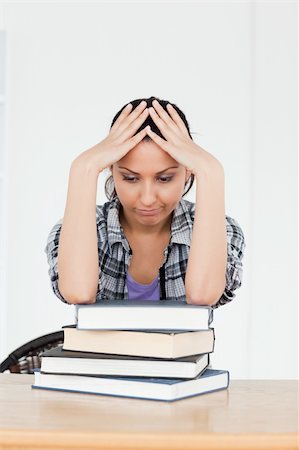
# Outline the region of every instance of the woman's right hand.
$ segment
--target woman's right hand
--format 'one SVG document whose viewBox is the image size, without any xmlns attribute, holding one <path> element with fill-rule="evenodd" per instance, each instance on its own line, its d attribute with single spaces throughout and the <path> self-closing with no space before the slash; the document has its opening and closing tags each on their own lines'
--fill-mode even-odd
<svg viewBox="0 0 299 450">
<path fill-rule="evenodd" d="M 145 109 L 147 103 L 143 100 L 131 113 L 132 106 L 131 102 L 126 106 L 111 128 L 109 134 L 104 140 L 80 154 L 74 161 L 74 163 L 85 164 L 98 174 L 106 168 L 118 161 L 123 157 L 143 139 L 147 134 L 146 127 L 135 136 L 134 135 L 146 119 L 149 113 L 148 107 Z"/>
</svg>

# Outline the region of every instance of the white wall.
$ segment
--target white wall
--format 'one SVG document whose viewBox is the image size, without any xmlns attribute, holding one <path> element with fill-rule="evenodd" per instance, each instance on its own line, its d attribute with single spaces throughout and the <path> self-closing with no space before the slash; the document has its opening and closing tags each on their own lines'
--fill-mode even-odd
<svg viewBox="0 0 299 450">
<path fill-rule="evenodd" d="M 296 116 L 297 100 L 297 2 L 194 2 L 190 3 L 154 2 L 150 3 L 58 2 L 5 2 L 0 7 L 1 28 L 7 32 L 7 126 L 8 180 L 7 236 L 6 297 L 1 299 L 2 325 L 1 359 L 24 342 L 74 322 L 74 308 L 60 302 L 51 291 L 44 246 L 51 227 L 64 213 L 70 164 L 77 155 L 105 137 L 113 117 L 123 104 L 134 99 L 153 95 L 175 102 L 185 113 L 197 143 L 221 160 L 226 172 L 226 213 L 238 220 L 244 232 L 247 246 L 244 261 L 243 285 L 232 303 L 215 310 L 216 347 L 212 359 L 213 367 L 229 369 L 233 378 L 297 378 L 297 285 L 296 280 L 297 206 L 295 189 L 297 154 Z M 99 179 L 98 204 L 106 202 L 103 188 L 105 176 Z M 187 199 L 195 202 L 194 189 Z"/>
</svg>

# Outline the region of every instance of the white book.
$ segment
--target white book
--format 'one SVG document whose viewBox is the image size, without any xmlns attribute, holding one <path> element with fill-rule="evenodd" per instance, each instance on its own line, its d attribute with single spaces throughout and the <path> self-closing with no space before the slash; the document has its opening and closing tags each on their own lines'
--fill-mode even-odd
<svg viewBox="0 0 299 450">
<path fill-rule="evenodd" d="M 77 305 L 77 328 L 79 329 L 132 330 L 142 329 L 155 330 L 171 329 L 176 330 L 205 330 L 209 328 L 213 318 L 213 309 L 208 306 L 203 306 L 193 305 L 183 302 L 179 302 L 167 300 L 151 301 L 120 300 L 103 300 L 95 304 L 87 305 Z"/>
<path fill-rule="evenodd" d="M 96 394 L 125 397 L 167 401 L 173 401 L 193 396 L 225 389 L 229 386 L 229 371 L 223 370 L 207 369 L 195 379 L 189 380 L 182 379 L 154 378 L 103 377 L 95 376 L 96 377 L 87 376 L 48 374 L 42 373 L 38 370 L 35 371 L 35 381 L 31 388 L 58 390 L 82 393 Z"/>
</svg>

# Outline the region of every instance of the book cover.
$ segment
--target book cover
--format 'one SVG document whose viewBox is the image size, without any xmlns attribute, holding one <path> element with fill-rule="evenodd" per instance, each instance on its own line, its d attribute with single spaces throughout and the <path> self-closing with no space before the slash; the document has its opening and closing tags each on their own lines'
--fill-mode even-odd
<svg viewBox="0 0 299 450">
<path fill-rule="evenodd" d="M 61 346 L 46 351 L 41 354 L 41 372 L 46 373 L 52 373 L 84 375 L 95 375 L 104 376 L 108 375 L 117 376 L 163 377 L 168 378 L 193 378 L 206 369 L 209 363 L 209 354 L 199 355 L 167 360 L 156 358 L 156 359 L 131 356 L 104 354 L 69 351 L 64 351 Z"/>
<path fill-rule="evenodd" d="M 160 300 L 155 302 L 143 300 L 103 300 L 95 304 L 89 305 L 77 305 L 77 329 L 92 329 L 137 330 L 148 329 L 163 330 L 167 329 L 182 330 L 199 330 L 208 329 L 213 319 L 213 309 L 209 306 L 191 305 L 185 302 L 178 302 L 170 300 Z"/>
<path fill-rule="evenodd" d="M 228 388 L 229 384 L 229 372 L 225 370 L 220 370 L 207 368 L 204 372 L 194 379 L 190 380 L 180 379 L 151 378 L 129 377 L 95 377 L 70 375 L 44 374 L 37 370 L 35 372 L 35 381 L 31 388 L 57 390 L 71 392 L 106 395 L 121 397 L 138 398 L 148 400 L 173 401 L 195 396 L 209 393 Z"/>
<path fill-rule="evenodd" d="M 64 331 L 64 338 L 63 349 L 67 350 L 100 353 L 120 354 L 125 355 L 158 358 L 175 359 L 175 358 L 205 353 L 210 353 L 214 351 L 215 339 L 214 329 L 196 331 L 182 330 L 110 330 L 78 330 L 75 325 L 63 327 Z"/>
</svg>

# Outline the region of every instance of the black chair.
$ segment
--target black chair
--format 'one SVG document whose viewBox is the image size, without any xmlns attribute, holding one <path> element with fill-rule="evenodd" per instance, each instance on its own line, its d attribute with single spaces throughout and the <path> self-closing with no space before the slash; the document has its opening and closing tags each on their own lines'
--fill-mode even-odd
<svg viewBox="0 0 299 450">
<path fill-rule="evenodd" d="M 41 367 L 41 361 L 40 354 L 46 350 L 56 347 L 64 343 L 64 331 L 59 331 L 44 335 L 32 340 L 13 351 L 0 365 L 0 374 L 8 370 L 12 373 L 28 374 L 32 374 L 34 369 Z"/>
</svg>

